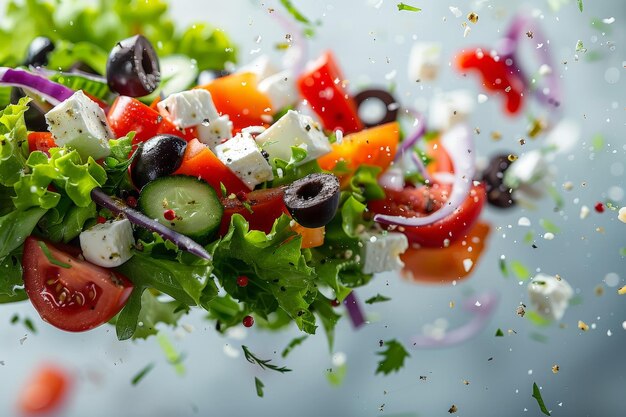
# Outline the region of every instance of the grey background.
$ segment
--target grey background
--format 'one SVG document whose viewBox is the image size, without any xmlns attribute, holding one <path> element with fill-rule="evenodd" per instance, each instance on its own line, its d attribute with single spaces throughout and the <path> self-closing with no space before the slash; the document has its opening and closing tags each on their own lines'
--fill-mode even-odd
<svg viewBox="0 0 626 417">
<path fill-rule="evenodd" d="M 577 217 L 582 203 L 591 206 L 607 197 L 610 187 L 625 187 L 626 143 L 625 0 L 585 1 L 585 12 L 581 14 L 573 0 L 554 13 L 545 1 L 408 1 L 423 8 L 422 13 L 397 12 L 396 1 L 354 1 L 295 1 L 308 17 L 323 21 L 310 45 L 312 58 L 325 48 L 333 48 L 346 77 L 356 84 L 388 84 L 385 75 L 396 69 L 399 98 L 404 104 L 422 103 L 438 90 L 465 88 L 479 94 L 477 79 L 460 77 L 446 65 L 455 51 L 476 45 L 493 45 L 515 10 L 539 10 L 556 62 L 568 61 L 557 66 L 565 91 L 563 114 L 580 125 L 583 136 L 572 152 L 554 161 L 558 172 L 555 182 L 566 202 L 563 212 L 553 213 L 553 202 L 547 195 L 534 210 L 516 209 L 505 213 L 488 210 L 484 216 L 493 226 L 488 248 L 471 278 L 452 287 L 410 283 L 393 274 L 383 274 L 357 293 L 362 300 L 379 292 L 392 297 L 394 301 L 367 307 L 371 323 L 355 333 L 346 320 L 338 326 L 335 351 L 347 354 L 348 373 L 342 387 L 330 387 L 323 372 L 332 365 L 324 334 L 309 338 L 284 361 L 278 354 L 297 333 L 293 330 L 274 334 L 254 329 L 241 340 L 220 337 L 198 312 L 181 320 L 195 328 L 192 332 L 166 330 L 178 349 L 185 354 L 186 375 L 180 378 L 166 361 L 155 340 L 119 343 L 111 326 L 80 334 L 62 333 L 42 323 L 29 304 L 0 306 L 0 416 L 15 415 L 15 398 L 29 374 L 44 362 L 59 362 L 76 376 L 70 401 L 59 415 L 206 416 L 445 416 L 453 403 L 461 416 L 536 416 L 541 415 L 531 393 L 534 380 L 541 386 L 544 400 L 555 416 L 581 416 L 616 417 L 626 415 L 626 329 L 626 296 L 618 296 L 615 290 L 626 282 L 626 263 L 618 248 L 626 246 L 626 225 L 617 220 L 617 212 L 593 213 L 583 222 Z M 442 316 L 454 327 L 468 320 L 459 305 L 465 299 L 486 290 L 498 292 L 501 301 L 488 327 L 479 336 L 459 346 L 436 350 L 412 350 L 406 368 L 388 377 L 374 375 L 379 340 L 396 338 L 408 344 L 409 337 Z M 280 57 L 272 46 L 286 35 L 267 14 L 268 6 L 283 11 L 277 2 L 176 0 L 171 9 L 180 22 L 208 21 L 226 30 L 240 46 L 240 62 L 249 62 L 255 49 Z M 563 276 L 572 284 L 583 303 L 569 308 L 560 327 L 537 328 L 514 313 L 518 303 L 527 301 L 526 285 L 501 275 L 497 263 L 501 255 L 520 261 L 532 269 Z M 478 105 L 470 123 L 485 132 L 476 138 L 480 155 L 488 155 L 499 150 L 520 152 L 540 146 L 540 140 L 520 146 L 517 140 L 525 134 L 527 118 L 510 119 L 500 113 L 498 97 Z M 416 84 L 406 78 L 406 66 L 413 39 L 443 42 L 444 68 L 437 82 Z M 241 358 L 232 359 L 223 352 L 226 344 L 238 351 L 243 342 L 258 354 L 295 370 L 285 376 L 261 371 Z M 538 250 L 522 242 L 527 229 L 516 225 L 520 216 L 528 216 L 537 235 L 542 232 L 538 219 L 547 217 L 562 229 L 552 242 L 537 237 Z M 573 59 L 579 38 L 588 49 L 602 53 L 602 60 Z M 9 321 L 14 312 L 33 318 L 38 330 L 37 335 Z M 479 21 L 465 39 L 461 23 L 469 11 L 478 12 Z M 606 35 L 590 26 L 591 18 L 616 18 Z M 131 386 L 130 379 L 149 362 L 157 365 L 138 386 Z M 605 148 L 595 153 L 591 148 L 591 137 L 598 132 L 605 136 Z M 256 398 L 253 378 L 258 375 L 265 384 L 265 399 Z M 609 272 L 620 275 L 618 287 L 608 287 L 602 280 Z M 608 68 L 618 69 L 619 81 L 609 85 L 604 76 Z M 495 339 L 495 329 L 514 329 L 518 334 Z M 596 328 L 582 334 L 575 325 L 580 319 Z M 487 135 L 495 129 L 503 133 L 503 140 L 495 144 Z M 457 5 L 465 14 L 457 20 L 447 8 Z M 531 333 L 540 333 L 548 339 L 542 343 L 530 338 Z M 562 191 L 561 184 L 571 180 L 574 190 Z M 542 110 L 533 103 L 528 112 L 539 115 Z M 596 286 L 604 286 L 604 296 L 594 295 Z M 559 374 L 551 373 L 553 363 L 561 367 Z M 449 309 L 451 299 L 458 307 Z"/>
</svg>

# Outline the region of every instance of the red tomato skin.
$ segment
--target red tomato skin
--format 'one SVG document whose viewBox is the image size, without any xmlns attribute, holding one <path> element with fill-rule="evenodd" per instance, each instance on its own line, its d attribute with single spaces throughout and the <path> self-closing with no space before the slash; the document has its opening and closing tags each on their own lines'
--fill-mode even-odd
<svg viewBox="0 0 626 417">
<path fill-rule="evenodd" d="M 48 132 L 30 132 L 28 135 L 29 152 L 38 151 L 44 152 L 45 154 L 49 155 L 49 149 L 56 146 L 52 133 Z"/>
<path fill-rule="evenodd" d="M 52 243 L 30 236 L 25 241 L 22 261 L 24 285 L 25 290 L 31 302 L 43 320 L 60 329 L 72 332 L 79 332 L 89 330 L 107 322 L 123 308 L 133 289 L 132 283 L 124 276 L 111 270 L 94 265 L 58 248 Z M 52 264 L 39 245 L 40 241 L 44 243 L 54 258 L 62 263 L 71 266 L 68 268 Z M 60 295 L 66 292 L 66 298 Z"/>
<path fill-rule="evenodd" d="M 218 235 L 223 236 L 227 233 L 231 221 L 231 217 L 235 214 L 240 214 L 249 222 L 250 230 L 260 230 L 266 233 L 270 232 L 275 221 L 282 214 L 288 212 L 283 200 L 283 190 L 279 188 L 268 189 L 253 191 L 247 194 L 246 200 L 254 213 L 250 213 L 239 199 L 222 198 L 222 203 L 224 206 L 224 211 Z"/>
<path fill-rule="evenodd" d="M 478 218 L 484 206 L 486 198 L 486 193 L 484 184 L 472 186 L 469 195 L 456 211 L 445 218 L 425 226 L 399 227 L 395 229 L 405 234 L 410 244 L 425 247 L 444 247 L 448 244 L 465 237 Z M 451 186 L 441 186 L 436 184 L 430 189 L 424 186 L 417 188 L 408 187 L 401 191 L 386 190 L 386 199 L 371 201 L 368 205 L 372 212 L 393 215 L 400 215 L 408 217 L 415 216 L 423 217 L 425 213 L 424 207 L 428 204 L 433 204 L 435 209 L 440 208 L 447 200 L 447 196 L 442 198 L 449 192 Z"/>
<path fill-rule="evenodd" d="M 297 82 L 300 93 L 307 101 L 311 107 L 320 118 L 325 129 L 334 131 L 340 129 L 345 134 L 356 132 L 363 129 L 363 125 L 359 118 L 356 104 L 342 85 L 344 79 L 332 53 L 327 50 L 316 63 L 315 67 L 301 75 Z"/>
<path fill-rule="evenodd" d="M 19 393 L 17 405 L 21 415 L 42 415 L 56 410 L 60 408 L 65 400 L 71 383 L 71 378 L 64 370 L 55 365 L 45 364 L 39 367 L 29 378 L 26 384 Z"/>
</svg>

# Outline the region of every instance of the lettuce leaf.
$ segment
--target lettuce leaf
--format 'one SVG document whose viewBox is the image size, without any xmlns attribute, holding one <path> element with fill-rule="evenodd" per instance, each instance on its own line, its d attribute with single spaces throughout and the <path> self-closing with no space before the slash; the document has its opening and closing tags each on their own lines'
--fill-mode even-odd
<svg viewBox="0 0 626 417">
<path fill-rule="evenodd" d="M 28 108 L 27 104 L 31 100 L 27 98 L 21 98 L 17 104 L 8 106 L 0 111 L 0 184 L 4 186 L 11 187 L 19 180 L 20 176 L 26 165 L 26 161 L 28 154 L 27 130 L 24 120 L 24 114 Z"/>
</svg>

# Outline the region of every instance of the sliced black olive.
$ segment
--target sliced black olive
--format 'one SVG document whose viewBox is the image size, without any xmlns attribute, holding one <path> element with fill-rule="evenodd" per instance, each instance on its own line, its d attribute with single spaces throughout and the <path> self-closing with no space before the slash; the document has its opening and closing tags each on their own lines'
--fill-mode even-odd
<svg viewBox="0 0 626 417">
<path fill-rule="evenodd" d="M 143 35 L 137 35 L 121 41 L 117 43 L 110 53 L 107 61 L 106 70 L 107 81 L 111 90 L 123 95 L 134 97 L 141 97 L 150 94 L 158 87 L 160 80 L 160 69 L 157 55 L 151 43 Z"/>
<path fill-rule="evenodd" d="M 367 127 L 371 127 L 395 121 L 397 118 L 399 106 L 393 95 L 387 91 L 380 89 L 368 89 L 355 94 L 354 99 L 359 111 L 359 117 L 364 125 Z M 382 117 L 377 120 L 366 116 L 371 116 L 363 114 L 366 111 L 364 105 L 372 102 L 373 101 L 379 101 L 384 107 L 384 113 Z"/>
<path fill-rule="evenodd" d="M 511 194 L 511 190 L 503 183 L 505 173 L 511 164 L 507 154 L 501 154 L 491 158 L 487 168 L 483 171 L 482 178 L 486 185 L 487 197 L 488 203 L 493 206 L 504 209 L 514 206 L 515 202 Z"/>
<path fill-rule="evenodd" d="M 176 136 L 170 135 L 157 135 L 144 143 L 137 151 L 131 170 L 131 174 L 132 180 L 135 186 L 140 189 L 149 182 L 164 176 L 170 175 L 180 167 L 186 148 L 187 143 L 182 139 Z"/>
<path fill-rule="evenodd" d="M 300 225 L 310 228 L 315 228 L 324 226 L 330 222 L 334 217 L 339 205 L 340 192 L 339 181 L 334 175 L 329 174 L 315 173 L 295 181 L 286 188 L 283 197 L 286 206 L 292 216 Z"/>
<path fill-rule="evenodd" d="M 32 100 L 28 105 L 29 107 L 24 116 L 27 129 L 31 131 L 46 131 L 49 129 L 45 119 L 46 110 L 40 108 L 35 100 Z M 20 98 L 24 97 L 26 94 L 20 87 L 12 87 L 10 99 L 11 104 L 17 104 Z"/>
<path fill-rule="evenodd" d="M 49 53 L 53 51 L 55 47 L 54 43 L 50 39 L 46 37 L 41 36 L 35 38 L 30 44 L 27 52 L 27 56 L 24 62 L 24 66 L 32 66 L 36 67 L 45 66 L 48 64 L 48 57 Z"/>
</svg>

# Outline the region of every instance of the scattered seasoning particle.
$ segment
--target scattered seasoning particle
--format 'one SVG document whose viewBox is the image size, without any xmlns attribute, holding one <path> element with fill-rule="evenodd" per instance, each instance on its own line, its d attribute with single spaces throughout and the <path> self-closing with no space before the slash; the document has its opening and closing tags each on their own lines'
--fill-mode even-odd
<svg viewBox="0 0 626 417">
<path fill-rule="evenodd" d="M 551 369 L 554 374 L 557 374 L 559 372 L 560 368 L 560 366 L 556 364 L 554 364 Z"/>
<path fill-rule="evenodd" d="M 427 376 L 419 376 L 419 379 L 423 381 L 426 381 L 427 380 Z"/>
<path fill-rule="evenodd" d="M 478 21 L 479 15 L 474 12 L 470 12 L 467 16 L 467 18 L 471 23 L 476 24 Z"/>
<path fill-rule="evenodd" d="M 626 285 L 622 286 L 622 287 L 617 290 L 619 291 L 617 291 L 619 295 L 626 295 Z"/>
<path fill-rule="evenodd" d="M 242 323 L 244 326 L 248 328 L 253 326 L 254 322 L 254 318 L 252 316 L 248 315 L 243 318 Z"/>
<path fill-rule="evenodd" d="M 493 357 L 491 357 L 487 359 L 489 360 L 487 361 L 492 361 L 493 359 Z"/>
<path fill-rule="evenodd" d="M 457 412 L 458 409 L 456 405 L 453 404 L 450 408 L 449 407 L 448 413 L 452 414 Z"/>
<path fill-rule="evenodd" d="M 454 308 L 455 304 L 454 301 L 450 301 L 449 304 L 449 308 L 452 308 L 450 309 Z"/>
<path fill-rule="evenodd" d="M 521 305 L 516 308 L 516 314 L 521 317 L 525 317 L 524 316 L 526 313 L 524 306 L 525 305 Z"/>
<path fill-rule="evenodd" d="M 237 285 L 240 287 L 245 287 L 247 286 L 249 282 L 249 278 L 246 276 L 242 275 L 237 278 Z"/>
<path fill-rule="evenodd" d="M 595 287 L 594 292 L 596 296 L 602 296 L 604 293 L 604 287 L 601 285 L 599 285 Z M 618 292 L 619 294 L 619 291 Z"/>
<path fill-rule="evenodd" d="M 533 32 L 529 30 L 529 31 L 526 32 L 526 36 L 531 39 L 532 39 L 534 35 Z"/>
<path fill-rule="evenodd" d="M 510 162 L 513 162 L 517 160 L 518 158 L 519 157 L 513 154 L 509 154 L 507 158 Z"/>
<path fill-rule="evenodd" d="M 580 330 L 585 332 L 589 330 L 589 326 L 585 323 L 583 321 L 579 320 L 578 323 L 578 327 Z"/>
<path fill-rule="evenodd" d="M 603 213 L 605 209 L 604 210 L 604 206 L 602 202 L 597 202 L 594 206 L 594 210 L 599 213 Z"/>
<path fill-rule="evenodd" d="M 502 135 L 501 133 L 497 131 L 493 131 L 492 133 L 491 131 L 491 138 L 496 141 L 500 140 L 502 139 Z"/>
<path fill-rule="evenodd" d="M 133 196 L 129 196 L 126 200 L 127 205 L 132 208 L 136 208 L 137 204 L 137 199 Z"/>
<path fill-rule="evenodd" d="M 470 384 L 470 383 L 469 381 L 464 379 L 463 381 L 462 381 L 465 386 L 466 384 L 466 386 Z"/>
</svg>

